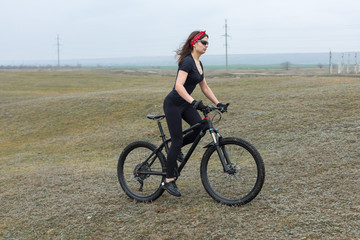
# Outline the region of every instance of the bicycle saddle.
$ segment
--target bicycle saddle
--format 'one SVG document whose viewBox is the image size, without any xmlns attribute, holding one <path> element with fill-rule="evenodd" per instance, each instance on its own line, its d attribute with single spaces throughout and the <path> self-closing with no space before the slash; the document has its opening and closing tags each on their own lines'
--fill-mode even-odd
<svg viewBox="0 0 360 240">
<path fill-rule="evenodd" d="M 165 115 L 163 114 L 159 115 L 147 115 L 147 118 L 153 120 L 161 119 L 165 118 Z"/>
</svg>

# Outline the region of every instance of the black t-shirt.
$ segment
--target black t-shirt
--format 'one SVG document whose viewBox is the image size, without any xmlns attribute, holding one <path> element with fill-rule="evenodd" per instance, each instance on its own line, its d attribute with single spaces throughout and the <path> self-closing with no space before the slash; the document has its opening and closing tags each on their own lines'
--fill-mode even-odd
<svg viewBox="0 0 360 240">
<path fill-rule="evenodd" d="M 191 54 L 187 56 L 180 62 L 180 64 L 177 73 L 178 76 L 178 74 L 180 70 L 187 72 L 188 74 L 187 78 L 184 84 L 186 91 L 190 94 L 192 93 L 198 83 L 200 83 L 204 78 L 204 72 L 202 63 L 200 62 L 203 74 L 200 74 L 196 66 L 195 61 L 192 56 Z M 185 103 L 186 101 L 179 95 L 175 89 L 175 84 L 174 87 L 172 91 L 170 92 L 169 96 L 174 100 L 179 103 Z M 177 80 L 177 76 L 176 77 Z"/>
</svg>

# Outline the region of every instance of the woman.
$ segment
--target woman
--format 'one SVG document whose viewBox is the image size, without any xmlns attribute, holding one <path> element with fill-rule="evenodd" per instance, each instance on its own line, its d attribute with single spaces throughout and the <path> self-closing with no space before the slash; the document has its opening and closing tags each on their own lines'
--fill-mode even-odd
<svg viewBox="0 0 360 240">
<path fill-rule="evenodd" d="M 173 90 L 167 96 L 164 101 L 164 110 L 169 131 L 171 138 L 171 145 L 168 153 L 167 162 L 167 173 L 165 182 L 162 183 L 163 188 L 167 190 L 171 194 L 175 196 L 182 196 L 175 182 L 175 169 L 177 166 L 176 159 L 181 155 L 181 147 L 194 141 L 200 130 L 194 132 L 183 137 L 182 132 L 182 118 L 191 126 L 201 121 L 201 117 L 197 111 L 205 108 L 201 100 L 197 101 L 190 95 L 198 83 L 203 93 L 203 94 L 223 111 L 227 111 L 227 106 L 219 102 L 207 84 L 204 75 L 202 64 L 199 59 L 201 55 L 205 53 L 208 47 L 208 36 L 205 31 L 193 31 L 190 35 L 182 47 L 176 52 L 179 56 L 178 61 L 179 66 L 175 83 Z"/>
</svg>

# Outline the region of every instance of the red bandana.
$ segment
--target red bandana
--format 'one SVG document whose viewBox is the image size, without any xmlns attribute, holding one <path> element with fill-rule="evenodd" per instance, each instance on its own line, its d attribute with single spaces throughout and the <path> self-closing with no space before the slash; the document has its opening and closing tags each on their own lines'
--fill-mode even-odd
<svg viewBox="0 0 360 240">
<path fill-rule="evenodd" d="M 190 45 L 192 48 L 193 46 L 199 39 L 202 35 L 206 34 L 206 31 L 202 31 L 198 34 L 191 40 Z"/>
</svg>

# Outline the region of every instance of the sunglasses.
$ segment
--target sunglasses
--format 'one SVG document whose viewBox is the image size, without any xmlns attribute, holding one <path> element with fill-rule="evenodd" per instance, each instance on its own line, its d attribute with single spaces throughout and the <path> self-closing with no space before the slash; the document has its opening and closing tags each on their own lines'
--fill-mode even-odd
<svg viewBox="0 0 360 240">
<path fill-rule="evenodd" d="M 204 40 L 198 40 L 198 42 L 200 42 L 204 45 L 209 45 L 209 42 Z"/>
</svg>

